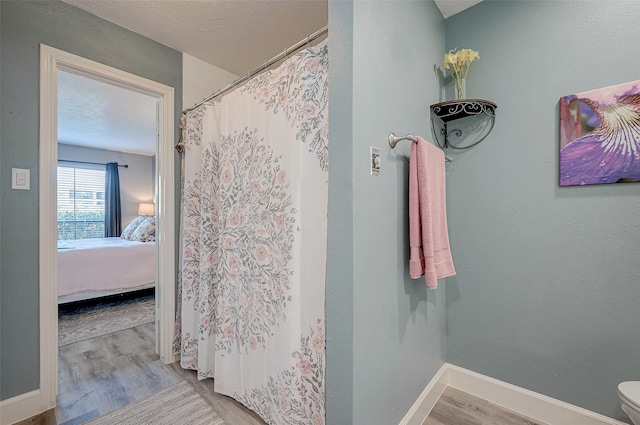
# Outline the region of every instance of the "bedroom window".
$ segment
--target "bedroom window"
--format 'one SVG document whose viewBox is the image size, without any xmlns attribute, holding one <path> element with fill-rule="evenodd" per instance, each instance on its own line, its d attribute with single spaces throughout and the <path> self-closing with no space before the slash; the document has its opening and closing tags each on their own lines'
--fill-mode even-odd
<svg viewBox="0 0 640 425">
<path fill-rule="evenodd" d="M 58 166 L 57 171 L 57 240 L 65 240 L 99 238 L 103 238 L 105 234 L 105 170 Z"/>
</svg>

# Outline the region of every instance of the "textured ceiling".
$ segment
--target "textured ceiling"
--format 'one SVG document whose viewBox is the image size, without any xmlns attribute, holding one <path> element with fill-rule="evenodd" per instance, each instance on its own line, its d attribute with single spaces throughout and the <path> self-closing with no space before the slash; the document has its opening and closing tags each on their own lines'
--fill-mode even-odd
<svg viewBox="0 0 640 425">
<path fill-rule="evenodd" d="M 328 20 L 328 0 L 113 0 L 63 0 L 68 3 L 123 27 L 235 74 L 242 75 L 327 24 Z M 471 7 L 483 0 L 434 0 L 443 16 L 447 18 Z"/>
<path fill-rule="evenodd" d="M 155 137 L 156 133 L 156 98 L 64 71 L 58 71 L 58 139 L 59 143 L 146 155 L 155 155 L 156 147 Z"/>
<path fill-rule="evenodd" d="M 447 18 L 465 10 L 481 2 L 483 0 L 435 0 L 436 4 L 440 10 L 444 18 Z"/>
<path fill-rule="evenodd" d="M 328 20 L 328 0 L 75 0 L 63 0 L 70 4 L 125 28 L 238 75 L 244 74 L 327 24 Z M 150 155 L 155 152 L 155 99 L 82 77 L 60 73 L 59 140 L 64 143 Z M 434 0 L 445 19 L 476 4 L 482 0 Z M 150 101 L 153 107 L 150 111 L 147 107 Z"/>
<path fill-rule="evenodd" d="M 247 0 L 241 1 L 219 0 L 137 0 L 64 0 L 68 3 L 128 29 L 238 75 L 244 74 L 327 24 L 328 18 L 328 4 L 326 0 Z"/>
</svg>

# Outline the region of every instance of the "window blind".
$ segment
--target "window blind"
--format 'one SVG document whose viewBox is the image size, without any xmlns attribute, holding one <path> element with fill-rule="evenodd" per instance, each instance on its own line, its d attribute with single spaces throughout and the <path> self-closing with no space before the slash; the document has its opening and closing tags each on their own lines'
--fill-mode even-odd
<svg viewBox="0 0 640 425">
<path fill-rule="evenodd" d="M 94 169 L 57 166 L 57 198 L 58 240 L 100 238 L 104 237 L 105 201 L 105 169 Z"/>
</svg>

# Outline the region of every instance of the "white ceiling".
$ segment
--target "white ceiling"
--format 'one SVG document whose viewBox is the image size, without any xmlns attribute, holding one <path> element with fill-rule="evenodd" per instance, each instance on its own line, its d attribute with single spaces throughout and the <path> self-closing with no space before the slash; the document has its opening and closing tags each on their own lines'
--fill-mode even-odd
<svg viewBox="0 0 640 425">
<path fill-rule="evenodd" d="M 327 24 L 328 18 L 328 0 L 94 0 L 63 0 L 70 4 L 125 28 L 238 75 L 244 74 Z M 155 154 L 155 99 L 70 73 L 60 73 L 59 142 L 64 143 L 149 155 Z M 434 0 L 445 19 L 476 4 L 482 0 Z"/>
<path fill-rule="evenodd" d="M 235 74 L 242 75 L 326 25 L 328 21 L 328 4 L 326 0 L 247 0 L 243 1 L 213 0 L 137 0 L 64 0 L 68 3 L 107 20 Z"/>
<path fill-rule="evenodd" d="M 483 0 L 434 0 L 436 4 L 440 10 L 442 14 L 445 19 L 456 14 L 461 12 L 481 2 Z"/>
<path fill-rule="evenodd" d="M 241 76 L 328 23 L 328 0 L 136 0 L 64 0 L 68 3 L 123 27 L 235 74 Z M 483 0 L 434 0 L 445 19 L 478 3 Z"/>
<path fill-rule="evenodd" d="M 150 156 L 156 154 L 156 112 L 157 98 L 135 92 L 82 76 L 59 70 L 58 75 L 58 143 L 132 153 Z"/>
</svg>

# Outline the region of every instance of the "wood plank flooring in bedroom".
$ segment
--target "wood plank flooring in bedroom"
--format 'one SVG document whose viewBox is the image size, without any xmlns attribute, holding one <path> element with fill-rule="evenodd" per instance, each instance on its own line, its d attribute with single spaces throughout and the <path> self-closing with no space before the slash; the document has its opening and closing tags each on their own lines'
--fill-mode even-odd
<svg viewBox="0 0 640 425">
<path fill-rule="evenodd" d="M 154 351 L 154 324 L 150 323 L 98 337 L 70 344 L 59 349 L 59 384 L 58 407 L 33 418 L 20 422 L 15 425 L 78 425 L 128 404 L 147 395 L 168 387 L 180 381 L 188 381 L 228 425 L 266 425 L 258 416 L 230 398 L 214 393 L 212 380 L 197 381 L 196 372 L 184 370 L 176 363 L 169 365 L 164 365 Z"/>
</svg>

